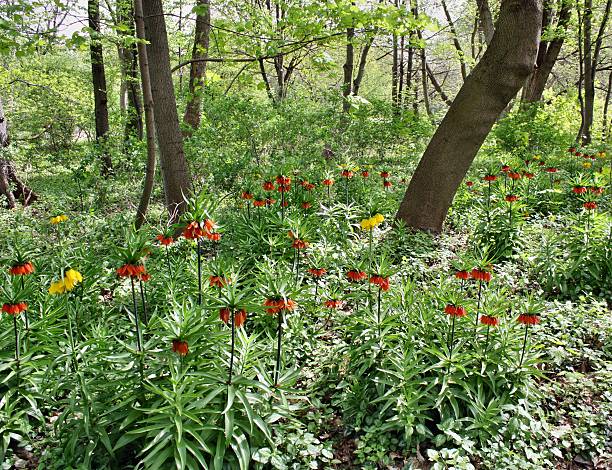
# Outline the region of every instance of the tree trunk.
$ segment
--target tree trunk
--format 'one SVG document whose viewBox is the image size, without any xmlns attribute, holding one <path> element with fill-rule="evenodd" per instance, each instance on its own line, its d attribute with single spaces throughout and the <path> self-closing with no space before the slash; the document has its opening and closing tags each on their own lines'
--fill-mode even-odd
<svg viewBox="0 0 612 470">
<path fill-rule="evenodd" d="M 488 0 L 476 0 L 477 2 L 479 23 L 480 23 L 483 34 L 484 35 L 486 44 L 489 45 L 493 37 L 495 30 L 491 12 L 489 7 Z"/>
<path fill-rule="evenodd" d="M 426 71 L 429 78 L 434 88 L 444 102 L 449 106 L 451 106 L 452 102 L 445 93 L 435 77 L 434 73 L 426 62 Z"/>
<path fill-rule="evenodd" d="M 485 139 L 499 115 L 518 91 L 533 68 L 540 37 L 542 14 L 542 0 L 502 0 L 499 17 L 493 39 L 482 58 L 467 78 L 431 140 L 411 180 L 397 215 L 398 219 L 405 221 L 410 227 L 437 232 L 441 231 L 446 215 L 456 191 Z"/>
<path fill-rule="evenodd" d="M 144 103 L 144 109 L 146 130 L 147 152 L 147 160 L 143 190 L 137 211 L 135 224 L 137 228 L 141 227 L 144 222 L 152 191 L 154 182 L 156 160 L 154 107 L 149 69 L 147 47 L 144 41 L 146 37 L 143 11 L 142 6 L 142 0 L 135 0 L 134 2 L 136 17 L 136 30 L 139 41 L 137 46 L 138 52 L 140 71 L 142 92 Z"/>
<path fill-rule="evenodd" d="M 609 134 L 610 121 L 608 117 L 609 108 L 612 91 L 612 72 L 610 72 L 607 85 L 606 94 L 604 105 L 602 123 L 602 141 L 605 142 Z"/>
<path fill-rule="evenodd" d="M 365 74 L 365 71 L 367 62 L 367 58 L 373 42 L 373 36 L 365 43 L 361 51 L 360 59 L 358 67 L 356 76 L 353 81 L 352 92 L 353 95 L 358 95 L 361 83 Z"/>
<path fill-rule="evenodd" d="M 350 104 L 349 97 L 352 93 L 353 72 L 354 60 L 354 49 L 353 40 L 355 35 L 355 31 L 353 27 L 349 27 L 346 32 L 346 53 L 345 62 L 343 66 L 343 85 L 342 89 L 343 103 L 343 112 L 347 113 L 350 109 Z"/>
<path fill-rule="evenodd" d="M 88 22 L 90 30 L 90 51 L 95 115 L 96 141 L 99 145 L 102 152 L 102 162 L 101 171 L 102 175 L 108 175 L 112 170 L 112 161 L 105 142 L 109 129 L 108 105 L 106 80 L 100 31 L 100 23 L 99 0 L 88 0 Z"/>
<path fill-rule="evenodd" d="M 118 53 L 122 75 L 122 86 L 120 99 L 124 102 L 121 109 L 126 111 L 127 118 L 125 123 L 124 140 L 126 144 L 133 138 L 143 139 L 142 101 L 139 89 L 138 71 L 137 46 L 133 41 L 134 33 L 134 12 L 132 3 L 121 2 L 117 2 L 117 23 L 120 27 L 119 32 L 124 42 L 119 44 L 118 49 Z M 127 101 L 125 98 L 127 94 Z"/>
<path fill-rule="evenodd" d="M 8 146 L 10 142 L 8 130 L 8 123 L 4 113 L 3 106 L 2 98 L 0 96 L 0 149 Z"/>
<path fill-rule="evenodd" d="M 467 70 L 465 62 L 465 56 L 461 46 L 459 42 L 458 35 L 453 21 L 449 11 L 446 4 L 445 0 L 440 0 L 452 35 L 452 40 L 458 56 L 460 62 L 461 74 L 464 81 L 467 76 Z"/>
<path fill-rule="evenodd" d="M 584 3 L 583 29 L 584 33 L 584 41 L 583 45 L 584 55 L 584 117 L 582 131 L 582 144 L 586 145 L 590 144 L 592 139 L 591 134 L 591 130 L 593 122 L 595 90 L 594 85 L 594 75 L 592 45 L 592 0 L 585 0 Z"/>
<path fill-rule="evenodd" d="M 148 41 L 147 52 L 152 93 L 154 101 L 154 118 L 160 153 L 161 170 L 163 178 L 166 204 L 171 220 L 175 221 L 185 208 L 184 198 L 191 193 L 191 182 L 188 167 L 183 148 L 183 139 L 180 127 L 171 73 L 168 42 L 162 0 L 136 0 L 142 2 L 146 37 Z"/>
<path fill-rule="evenodd" d="M 188 127 L 184 134 L 186 136 L 191 136 L 192 132 L 199 127 L 201 118 L 202 90 L 204 86 L 206 70 L 206 61 L 191 62 L 189 85 L 189 99 L 186 106 L 184 117 L 184 121 Z M 210 0 L 197 0 L 197 12 L 192 55 L 192 59 L 203 59 L 207 58 L 210 39 Z"/>
<path fill-rule="evenodd" d="M 561 50 L 564 40 L 564 36 L 562 35 L 550 41 L 544 41 L 540 42 L 536 63 L 536 67 L 527 79 L 523 88 L 521 100 L 524 103 L 532 103 L 541 101 L 548 79 Z M 565 31 L 571 17 L 571 7 L 569 2 L 564 2 L 561 7 L 557 24 L 557 29 L 561 29 Z"/>
</svg>

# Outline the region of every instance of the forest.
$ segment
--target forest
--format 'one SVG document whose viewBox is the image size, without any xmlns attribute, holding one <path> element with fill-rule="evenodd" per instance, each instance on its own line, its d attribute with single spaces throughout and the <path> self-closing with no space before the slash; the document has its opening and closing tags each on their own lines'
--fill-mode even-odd
<svg viewBox="0 0 612 470">
<path fill-rule="evenodd" d="M 334 469 L 398 470 L 611 469 L 612 457 L 612 0 L 0 0 L 0 463 L 2 469 L 269 470 Z"/>
</svg>

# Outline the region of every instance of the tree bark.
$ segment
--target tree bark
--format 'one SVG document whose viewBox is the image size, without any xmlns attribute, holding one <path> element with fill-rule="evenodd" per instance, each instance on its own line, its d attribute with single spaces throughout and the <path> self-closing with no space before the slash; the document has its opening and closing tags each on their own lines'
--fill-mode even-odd
<svg viewBox="0 0 612 470">
<path fill-rule="evenodd" d="M 183 139 L 179 124 L 179 120 L 171 73 L 168 42 L 162 0 L 136 0 L 142 2 L 146 37 L 149 43 L 147 50 L 152 93 L 154 100 L 154 118 L 159 147 L 161 168 L 164 184 L 166 206 L 172 221 L 184 212 L 185 206 L 184 198 L 191 193 L 191 181 L 183 147 Z"/>
<path fill-rule="evenodd" d="M 542 0 L 502 0 L 499 17 L 493 39 L 480 61 L 467 78 L 431 140 L 411 180 L 396 217 L 412 228 L 440 232 L 446 215 L 456 191 L 494 123 L 509 102 L 516 94 L 533 68 L 540 38 L 542 15 Z"/>
<path fill-rule="evenodd" d="M 352 93 L 353 72 L 354 60 L 354 49 L 353 40 L 355 35 L 355 31 L 353 27 L 349 27 L 346 32 L 346 51 L 345 62 L 343 66 L 343 86 L 342 90 L 343 102 L 343 112 L 347 113 L 350 109 L 350 104 L 349 97 Z"/>
<path fill-rule="evenodd" d="M 102 175 L 109 175 L 112 171 L 112 160 L 105 143 L 109 128 L 108 104 L 106 80 L 101 39 L 99 0 L 88 0 L 88 23 L 90 30 L 90 52 L 94 101 L 95 126 L 96 130 L 96 140 L 102 152 L 101 159 L 101 171 Z"/>
<path fill-rule="evenodd" d="M 185 136 L 191 136 L 193 131 L 199 127 L 201 119 L 202 91 L 205 81 L 206 67 L 207 61 L 191 62 L 189 85 L 189 98 L 186 107 L 184 117 L 184 122 L 188 126 L 184 133 Z M 197 0 L 198 13 L 197 12 L 192 55 L 192 59 L 202 59 L 207 57 L 210 40 L 210 0 Z"/>
<path fill-rule="evenodd" d="M 562 30 L 562 35 L 557 37 L 550 41 L 541 41 L 540 44 L 536 61 L 536 67 L 527 79 L 523 88 L 521 100 L 524 103 L 532 103 L 541 101 L 548 79 L 556 62 L 564 42 L 564 38 L 563 34 L 568 25 L 571 15 L 571 6 L 569 2 L 564 1 L 559 12 L 559 17 L 557 23 L 557 28 Z"/>
<path fill-rule="evenodd" d="M 146 37 L 142 4 L 142 0 L 135 0 L 134 4 L 136 16 L 136 30 L 137 36 L 140 40 L 137 45 L 139 61 L 142 93 L 144 102 L 144 108 L 146 132 L 147 152 L 147 160 L 143 190 L 137 211 L 135 224 L 138 229 L 144 223 L 154 183 L 156 160 L 155 128 L 154 107 L 147 50 L 147 47 L 144 41 Z"/>
</svg>

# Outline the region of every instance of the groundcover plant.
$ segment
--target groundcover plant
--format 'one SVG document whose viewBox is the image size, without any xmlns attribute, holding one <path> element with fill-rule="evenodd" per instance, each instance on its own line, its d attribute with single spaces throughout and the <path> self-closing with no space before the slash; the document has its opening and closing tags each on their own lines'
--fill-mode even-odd
<svg viewBox="0 0 612 470">
<path fill-rule="evenodd" d="M 610 2 L 470 1 L 415 2 L 305 1 L 237 2 L 136 0 L 16 2 L 0 2 L 0 203 L 0 291 L 0 460 L 3 468 L 74 469 L 475 469 L 612 468 L 612 440 L 612 150 L 610 144 Z"/>
</svg>

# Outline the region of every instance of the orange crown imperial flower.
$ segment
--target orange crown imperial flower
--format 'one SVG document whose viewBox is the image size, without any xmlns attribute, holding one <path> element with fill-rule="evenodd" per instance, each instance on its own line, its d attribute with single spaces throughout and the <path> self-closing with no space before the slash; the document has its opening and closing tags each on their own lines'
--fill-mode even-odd
<svg viewBox="0 0 612 470">
<path fill-rule="evenodd" d="M 145 274 L 146 272 L 145 266 L 141 264 L 137 265 L 127 263 L 117 269 L 116 272 L 119 277 L 130 277 L 132 278 L 139 277 Z"/>
<path fill-rule="evenodd" d="M 347 275 L 348 280 L 351 282 L 359 282 L 364 280 L 367 278 L 367 274 L 363 271 L 357 270 L 349 270 L 346 275 Z"/>
<path fill-rule="evenodd" d="M 524 314 L 520 314 L 518 318 L 517 319 L 518 322 L 525 325 L 534 325 L 538 324 L 540 320 L 538 316 L 536 315 Z"/>
<path fill-rule="evenodd" d="M 161 245 L 166 246 L 167 246 L 173 243 L 174 240 L 173 237 L 169 236 L 165 236 L 164 234 L 160 234 L 156 236 L 156 239 L 159 241 Z"/>
<path fill-rule="evenodd" d="M 378 275 L 372 275 L 369 280 L 370 284 L 376 285 L 383 291 L 388 291 L 390 287 L 389 278 L 390 277 L 386 277 Z"/>
<path fill-rule="evenodd" d="M 13 265 L 13 266 L 9 268 L 9 274 L 15 276 L 22 275 L 20 276 L 32 274 L 36 270 L 31 262 L 25 262 L 25 263 Z"/>
<path fill-rule="evenodd" d="M 333 309 L 337 309 L 342 307 L 343 303 L 341 300 L 331 299 L 326 301 L 325 301 L 324 305 L 326 308 Z"/>
<path fill-rule="evenodd" d="M 494 327 L 498 325 L 499 323 L 499 319 L 495 317 L 487 315 L 482 315 L 480 318 L 480 322 L 485 325 Z"/>
<path fill-rule="evenodd" d="M 316 278 L 319 278 L 323 276 L 327 273 L 327 270 L 324 268 L 310 268 L 306 271 L 312 276 Z"/>
<path fill-rule="evenodd" d="M 308 247 L 308 242 L 298 239 L 294 239 L 293 243 L 292 244 L 292 248 L 296 249 L 300 249 L 300 250 L 304 249 Z"/>
<path fill-rule="evenodd" d="M 20 303 L 6 303 L 2 305 L 2 312 L 4 312 L 10 315 L 17 315 L 27 310 L 28 306 L 27 303 L 23 302 L 18 302 Z"/>
<path fill-rule="evenodd" d="M 182 340 L 178 339 L 174 339 L 173 341 L 172 339 L 172 351 L 177 354 L 181 356 L 185 356 L 189 353 L 189 349 L 187 341 Z"/>
</svg>

